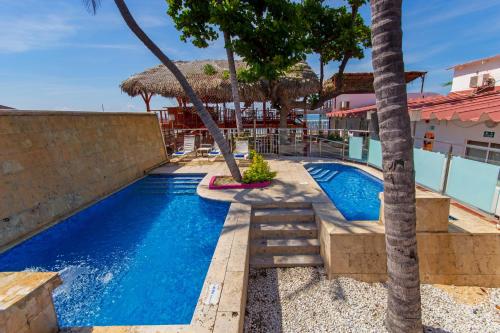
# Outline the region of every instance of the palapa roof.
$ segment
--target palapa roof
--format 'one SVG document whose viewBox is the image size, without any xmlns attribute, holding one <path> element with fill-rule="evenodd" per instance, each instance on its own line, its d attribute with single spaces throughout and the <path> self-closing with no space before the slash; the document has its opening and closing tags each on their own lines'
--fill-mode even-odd
<svg viewBox="0 0 500 333">
<path fill-rule="evenodd" d="M 374 93 L 373 83 L 374 77 L 372 72 L 366 72 L 362 73 L 344 73 L 342 77 L 342 83 L 340 88 L 339 85 L 339 75 L 337 74 L 333 75 L 330 79 L 326 80 L 323 85 L 323 91 L 326 96 L 330 96 L 332 98 L 342 94 L 351 94 Z M 424 77 L 427 72 L 417 71 L 410 71 L 405 73 L 406 75 L 406 84 L 420 77 Z"/>
<path fill-rule="evenodd" d="M 196 60 L 194 61 L 174 61 L 178 68 L 185 76 L 197 95 L 204 101 L 213 102 L 227 102 L 232 101 L 232 97 L 227 60 Z M 161 95 L 168 98 L 179 98 L 187 100 L 186 94 L 172 73 L 162 64 L 148 69 L 143 72 L 133 75 L 121 83 L 121 90 L 131 96 L 136 96 L 144 93 Z M 294 99 L 314 93 L 319 90 L 319 82 L 317 76 L 307 63 L 301 62 L 291 68 L 284 77 L 280 79 L 275 91 L 283 97 Z M 254 83 L 239 83 L 240 100 L 247 102 L 270 100 L 268 84 L 262 80 Z M 242 61 L 236 61 L 236 69 L 243 68 L 247 65 Z M 211 65 L 214 71 L 206 71 L 207 65 Z"/>
</svg>

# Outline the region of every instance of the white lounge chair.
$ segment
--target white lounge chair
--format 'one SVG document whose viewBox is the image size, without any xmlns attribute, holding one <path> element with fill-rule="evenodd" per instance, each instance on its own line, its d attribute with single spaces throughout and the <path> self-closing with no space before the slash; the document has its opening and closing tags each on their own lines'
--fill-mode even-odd
<svg viewBox="0 0 500 333">
<path fill-rule="evenodd" d="M 248 140 L 237 140 L 235 144 L 235 148 L 233 152 L 233 155 L 235 159 L 247 159 L 249 155 L 249 147 Z"/>
<path fill-rule="evenodd" d="M 210 157 L 218 157 L 222 155 L 222 154 L 218 145 L 215 141 L 214 144 L 211 150 L 208 154 Z"/>
<path fill-rule="evenodd" d="M 180 157 L 188 155 L 194 152 L 195 152 L 195 141 L 196 137 L 193 135 L 185 135 L 184 137 L 184 141 L 183 146 L 177 151 L 173 154 L 173 156 L 178 157 Z"/>
</svg>

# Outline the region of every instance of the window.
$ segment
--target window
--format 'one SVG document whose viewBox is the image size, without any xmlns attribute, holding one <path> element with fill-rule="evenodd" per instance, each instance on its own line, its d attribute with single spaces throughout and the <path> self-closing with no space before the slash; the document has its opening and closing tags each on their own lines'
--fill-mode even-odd
<svg viewBox="0 0 500 333">
<path fill-rule="evenodd" d="M 469 89 L 470 88 L 477 88 L 478 84 L 478 76 L 477 75 L 470 77 Z"/>
<path fill-rule="evenodd" d="M 491 164 L 500 165 L 500 144 L 496 143 L 483 142 L 479 141 L 469 140 L 468 139 L 465 153 L 465 157 L 474 160 Z"/>
</svg>

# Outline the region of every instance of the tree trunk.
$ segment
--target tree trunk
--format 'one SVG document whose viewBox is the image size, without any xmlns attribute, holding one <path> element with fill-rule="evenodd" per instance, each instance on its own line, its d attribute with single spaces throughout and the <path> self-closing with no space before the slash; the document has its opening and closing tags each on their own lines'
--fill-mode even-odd
<svg viewBox="0 0 500 333">
<path fill-rule="evenodd" d="M 387 256 L 388 286 L 388 296 L 386 326 L 389 332 L 407 333 L 422 332 L 420 287 L 416 235 L 415 180 L 413 158 L 413 141 L 411 135 L 410 120 L 408 112 L 402 46 L 401 11 L 402 0 L 371 0 L 372 26 L 372 62 L 374 70 L 374 86 L 376 97 L 383 159 L 385 232 Z"/>
<path fill-rule="evenodd" d="M 320 54 L 319 64 L 320 68 L 320 74 L 319 79 L 320 87 L 319 94 L 321 97 L 321 95 L 323 91 L 324 72 L 324 65 L 323 58 Z"/>
<path fill-rule="evenodd" d="M 144 32 L 139 26 L 131 14 L 124 0 L 114 0 L 124 20 L 129 28 L 154 55 L 169 69 L 179 82 L 189 99 L 193 104 L 199 116 L 218 145 L 227 164 L 230 172 L 234 179 L 239 182 L 241 181 L 241 173 L 231 152 L 227 141 L 211 116 L 205 108 L 182 73 L 176 66 L 158 47 Z"/>
<path fill-rule="evenodd" d="M 284 145 L 288 143 L 288 138 L 287 127 L 288 121 L 287 123 L 288 116 L 290 109 L 287 104 L 284 104 L 280 105 L 279 133 L 280 133 L 279 138 L 281 146 L 282 145 Z"/>
<path fill-rule="evenodd" d="M 380 140 L 379 135 L 379 126 L 377 112 L 372 112 L 371 114 L 371 118 L 369 121 L 369 126 L 370 138 L 376 140 Z"/>
<path fill-rule="evenodd" d="M 238 88 L 238 83 L 235 63 L 233 50 L 231 48 L 231 37 L 227 32 L 223 32 L 228 62 L 231 84 L 232 93 L 233 101 L 235 108 L 235 114 L 237 131 L 239 135 L 242 131 L 243 127 L 242 120 L 240 105 L 240 98 Z"/>
<path fill-rule="evenodd" d="M 280 120 L 279 125 L 280 129 L 286 129 L 288 124 L 287 120 L 288 118 L 289 111 L 289 107 L 285 104 L 280 106 Z"/>
</svg>

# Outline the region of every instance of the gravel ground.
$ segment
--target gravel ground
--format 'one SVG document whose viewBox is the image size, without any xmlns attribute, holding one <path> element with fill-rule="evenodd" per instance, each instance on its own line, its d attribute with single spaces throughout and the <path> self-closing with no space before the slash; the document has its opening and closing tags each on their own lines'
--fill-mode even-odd
<svg viewBox="0 0 500 333">
<path fill-rule="evenodd" d="M 386 302 L 386 285 L 379 283 L 370 284 L 347 278 L 327 280 L 323 268 L 291 268 L 281 269 L 250 270 L 245 325 L 245 333 L 296 332 L 356 332 L 386 332 L 384 321 Z M 433 285 L 421 285 L 423 322 L 426 327 L 426 332 L 445 333 L 451 332 L 456 333 L 467 332 L 500 333 L 500 289 L 437 287 Z"/>
</svg>

